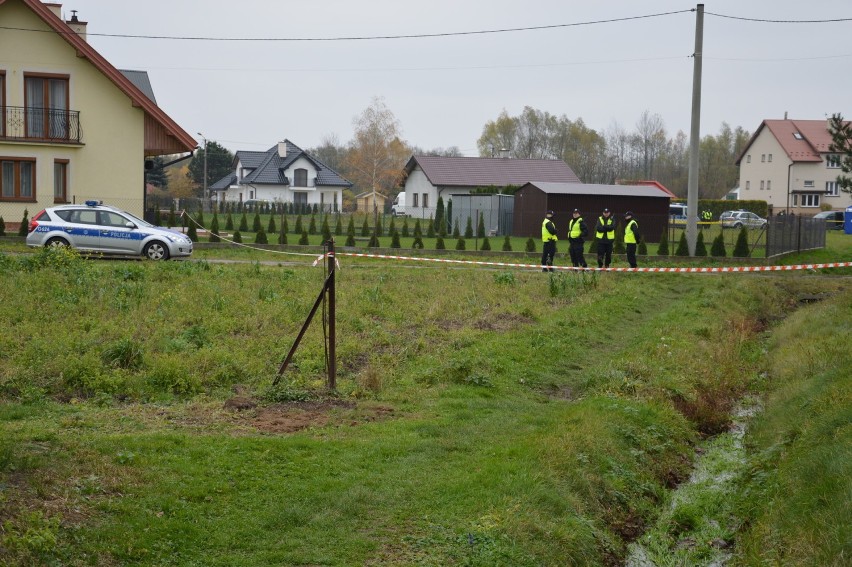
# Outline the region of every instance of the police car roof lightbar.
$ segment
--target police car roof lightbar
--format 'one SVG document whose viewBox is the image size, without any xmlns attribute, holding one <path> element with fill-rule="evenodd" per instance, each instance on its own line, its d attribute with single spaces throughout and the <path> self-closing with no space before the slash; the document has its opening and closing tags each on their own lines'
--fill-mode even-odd
<svg viewBox="0 0 852 567">
<path fill-rule="evenodd" d="M 92 207 L 97 206 L 102 204 L 102 201 L 92 200 L 87 200 L 84 205 Z"/>
</svg>

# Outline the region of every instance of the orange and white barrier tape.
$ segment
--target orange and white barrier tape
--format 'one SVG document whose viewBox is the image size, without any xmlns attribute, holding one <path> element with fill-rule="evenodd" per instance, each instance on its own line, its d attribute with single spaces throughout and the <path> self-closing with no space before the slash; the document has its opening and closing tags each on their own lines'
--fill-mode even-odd
<svg viewBox="0 0 852 567">
<path fill-rule="evenodd" d="M 761 266 L 705 267 L 640 267 L 636 268 L 622 267 L 599 268 L 595 267 L 581 268 L 570 266 L 547 266 L 559 271 L 591 271 L 624 272 L 684 273 L 725 273 L 812 270 L 832 268 L 852 267 L 852 262 L 835 262 L 831 263 Z M 337 251 L 336 256 L 345 256 L 384 259 L 485 266 L 493 266 L 511 268 L 532 268 L 540 270 L 544 267 L 539 264 L 525 264 L 433 258 L 345 252 Z M 321 255 L 314 263 L 315 266 L 326 255 Z"/>
</svg>

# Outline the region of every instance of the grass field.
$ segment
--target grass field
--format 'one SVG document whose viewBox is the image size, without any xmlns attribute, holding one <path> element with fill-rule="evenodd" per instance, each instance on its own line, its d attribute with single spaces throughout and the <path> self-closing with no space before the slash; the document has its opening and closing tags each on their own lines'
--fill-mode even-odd
<svg viewBox="0 0 852 567">
<path fill-rule="evenodd" d="M 831 364 L 806 363 L 816 357 L 849 366 L 848 349 L 831 349 L 820 321 L 835 309 L 849 309 L 848 270 L 791 275 L 567 274 L 390 264 L 375 260 L 345 259 L 338 278 L 337 317 L 339 389 L 332 395 L 324 391 L 323 327 L 316 319 L 281 384 L 273 388 L 275 372 L 321 287 L 322 269 L 302 263 L 269 266 L 262 251 L 198 251 L 199 262 L 88 261 L 63 251 L 0 255 L 0 415 L 0 562 L 12 565 L 618 565 L 627 545 L 661 512 L 670 489 L 689 474 L 696 441 L 726 428 L 732 406 L 745 394 L 767 395 L 767 425 L 754 437 L 755 468 L 743 485 L 743 564 L 759 565 L 763 557 L 795 558 L 799 565 L 849 549 L 841 535 L 796 545 L 798 555 L 772 555 L 796 540 L 795 521 L 829 522 L 848 533 L 848 484 L 825 482 L 824 490 L 787 505 L 776 490 L 808 479 L 809 446 L 843 478 L 849 479 L 849 454 L 831 452 L 835 440 L 849 439 L 841 425 L 847 402 L 825 417 L 819 408 L 808 410 L 815 427 L 802 436 L 785 415 L 831 393 Z M 828 249 L 784 261 L 849 260 L 852 238 L 837 235 Z M 793 375 L 803 383 L 787 392 L 778 388 L 796 343 L 806 344 L 810 356 L 798 358 Z M 781 440 L 799 451 L 795 459 L 773 448 Z M 212 260 L 217 254 L 252 262 L 220 265 Z M 831 330 L 848 334 L 848 318 L 838 318 Z M 836 494 L 837 506 L 820 504 L 827 494 Z"/>
</svg>

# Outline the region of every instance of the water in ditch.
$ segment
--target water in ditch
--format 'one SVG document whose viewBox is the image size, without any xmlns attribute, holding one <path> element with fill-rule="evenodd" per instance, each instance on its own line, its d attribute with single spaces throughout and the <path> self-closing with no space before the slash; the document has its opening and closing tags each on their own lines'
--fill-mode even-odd
<svg viewBox="0 0 852 567">
<path fill-rule="evenodd" d="M 732 556 L 732 543 L 739 523 L 733 512 L 734 483 L 746 463 L 745 451 L 743 441 L 748 420 L 761 409 L 756 400 L 746 400 L 735 413 L 731 429 L 706 441 L 699 449 L 695 467 L 688 481 L 682 484 L 672 493 L 670 504 L 651 528 L 629 547 L 625 567 L 666 567 L 685 566 L 724 567 Z"/>
</svg>

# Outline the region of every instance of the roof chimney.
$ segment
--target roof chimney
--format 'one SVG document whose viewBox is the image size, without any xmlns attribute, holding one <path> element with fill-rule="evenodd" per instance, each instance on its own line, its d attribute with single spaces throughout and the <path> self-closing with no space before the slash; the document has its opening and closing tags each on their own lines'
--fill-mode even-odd
<svg viewBox="0 0 852 567">
<path fill-rule="evenodd" d="M 786 110 L 784 113 L 784 120 L 787 120 L 788 116 L 788 112 Z"/>
<path fill-rule="evenodd" d="M 284 158 L 287 156 L 287 145 L 286 141 L 280 141 L 278 144 L 278 153 L 279 157 Z"/>
<path fill-rule="evenodd" d="M 86 27 L 87 29 L 87 22 L 81 21 L 77 18 L 77 10 L 71 10 L 72 15 L 71 19 L 65 22 L 71 29 L 73 31 L 85 41 L 87 40 Z"/>
<path fill-rule="evenodd" d="M 499 152 L 500 159 L 501 158 L 502 158 L 506 159 L 510 157 L 510 153 L 508 149 L 506 148 L 501 148 Z"/>
</svg>

